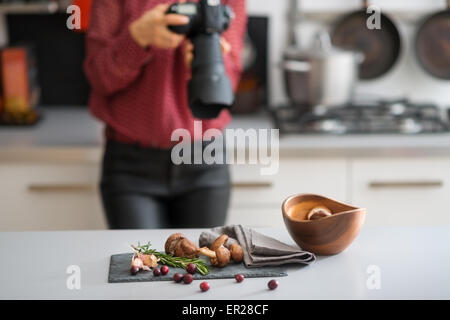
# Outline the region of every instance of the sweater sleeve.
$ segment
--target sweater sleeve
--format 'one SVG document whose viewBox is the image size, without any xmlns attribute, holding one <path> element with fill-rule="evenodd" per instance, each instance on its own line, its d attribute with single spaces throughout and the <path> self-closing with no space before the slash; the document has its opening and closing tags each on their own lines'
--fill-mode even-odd
<svg viewBox="0 0 450 320">
<path fill-rule="evenodd" d="M 231 51 L 224 57 L 226 70 L 231 80 L 234 91 L 237 89 L 242 71 L 242 52 L 247 25 L 246 0 L 227 0 L 223 2 L 228 5 L 233 9 L 235 17 L 231 23 L 230 28 L 222 36 L 231 44 Z"/>
<path fill-rule="evenodd" d="M 132 37 L 129 31 L 128 24 L 124 24 L 123 11 L 123 0 L 94 0 L 91 15 L 91 23 L 87 33 L 86 44 L 86 58 L 84 64 L 84 70 L 92 89 L 103 95 L 108 96 L 126 88 L 137 79 L 141 72 L 142 68 L 151 58 L 151 49 L 144 49 L 137 44 Z"/>
</svg>

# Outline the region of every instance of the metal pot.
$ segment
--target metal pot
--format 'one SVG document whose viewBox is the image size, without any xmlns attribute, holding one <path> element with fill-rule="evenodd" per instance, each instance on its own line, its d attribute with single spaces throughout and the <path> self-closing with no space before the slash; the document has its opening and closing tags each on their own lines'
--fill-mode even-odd
<svg viewBox="0 0 450 320">
<path fill-rule="evenodd" d="M 362 55 L 353 51 L 339 49 L 332 47 L 328 33 L 321 33 L 316 38 L 315 44 L 311 50 L 303 50 L 296 48 L 288 48 L 284 54 L 284 61 L 280 64 L 284 72 L 286 91 L 291 102 L 304 108 L 310 108 L 316 106 L 334 107 L 344 105 L 350 102 L 352 98 L 354 90 L 354 86 L 358 78 L 359 71 L 359 65 L 363 59 Z"/>
<path fill-rule="evenodd" d="M 439 79 L 446 80 L 450 80 L 450 0 L 447 0 L 447 10 L 439 11 L 426 18 L 420 27 L 417 33 L 415 46 L 416 48 L 417 57 L 422 67 L 431 75 Z"/>
</svg>

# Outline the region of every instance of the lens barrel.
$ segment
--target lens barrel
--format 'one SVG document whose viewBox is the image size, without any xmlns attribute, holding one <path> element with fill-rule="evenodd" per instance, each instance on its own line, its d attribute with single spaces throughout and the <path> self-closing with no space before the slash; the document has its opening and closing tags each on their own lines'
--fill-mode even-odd
<svg viewBox="0 0 450 320">
<path fill-rule="evenodd" d="M 194 58 L 192 64 L 192 77 L 188 85 L 189 99 L 189 104 L 194 117 L 206 119 L 217 117 L 223 109 L 228 109 L 233 105 L 234 97 L 231 82 L 225 70 L 222 54 L 220 40 L 220 36 L 217 32 L 210 34 L 199 34 L 192 39 L 194 47 Z"/>
</svg>

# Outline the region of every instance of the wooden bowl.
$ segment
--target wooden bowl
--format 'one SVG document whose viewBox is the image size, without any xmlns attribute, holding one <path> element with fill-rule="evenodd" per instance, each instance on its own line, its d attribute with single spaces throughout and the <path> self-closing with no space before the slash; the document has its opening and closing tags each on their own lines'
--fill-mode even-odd
<svg viewBox="0 0 450 320">
<path fill-rule="evenodd" d="M 349 246 L 359 233 L 365 220 L 366 209 L 354 207 L 322 196 L 310 194 L 300 194 L 289 197 L 282 203 L 282 212 L 284 221 L 289 233 L 295 242 L 304 250 L 309 251 L 318 255 L 333 255 L 341 252 Z M 308 220 L 307 215 L 312 209 L 320 206 L 324 206 L 331 210 L 332 215 L 316 220 Z"/>
</svg>

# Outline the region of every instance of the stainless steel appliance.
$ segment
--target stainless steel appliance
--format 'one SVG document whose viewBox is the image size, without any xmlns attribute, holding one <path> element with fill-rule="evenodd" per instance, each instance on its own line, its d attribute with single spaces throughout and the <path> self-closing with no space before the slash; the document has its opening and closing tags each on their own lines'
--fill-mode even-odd
<svg viewBox="0 0 450 320">
<path fill-rule="evenodd" d="M 354 86 L 358 78 L 359 63 L 363 61 L 363 57 L 357 52 L 335 48 L 331 45 L 331 41 L 327 32 L 322 32 L 317 34 L 314 46 L 306 50 L 295 47 L 291 47 L 286 50 L 284 55 L 284 59 L 281 66 L 284 71 L 286 91 L 291 102 L 305 111 L 311 106 L 319 106 L 333 107 L 345 105 L 351 101 L 353 97 Z"/>
<path fill-rule="evenodd" d="M 391 18 L 383 12 L 380 12 L 380 29 L 371 30 L 367 26 L 367 21 L 368 17 L 367 11 L 369 4 L 369 0 L 363 0 L 363 8 L 357 11 L 351 12 L 339 18 L 332 26 L 332 39 L 333 45 L 350 50 L 355 50 L 361 52 L 364 56 L 364 61 L 360 67 L 360 78 L 365 80 L 376 79 L 387 73 L 392 69 L 399 59 L 402 49 L 402 40 L 397 26 Z"/>
<path fill-rule="evenodd" d="M 415 103 L 405 99 L 403 100 L 381 101 L 354 103 L 338 108 L 329 109 L 315 108 L 312 112 L 303 113 L 293 106 L 276 108 L 273 112 L 273 117 L 276 125 L 280 130 L 281 134 L 301 133 L 306 134 L 374 134 L 384 133 L 405 134 L 414 134 L 446 132 L 450 131 L 450 123 L 446 112 L 434 104 L 430 103 Z"/>
</svg>

